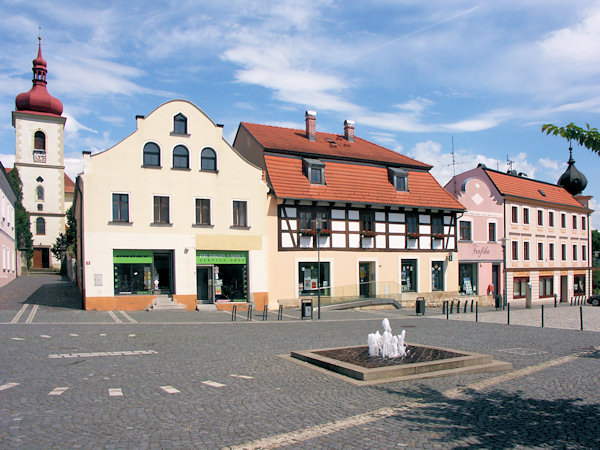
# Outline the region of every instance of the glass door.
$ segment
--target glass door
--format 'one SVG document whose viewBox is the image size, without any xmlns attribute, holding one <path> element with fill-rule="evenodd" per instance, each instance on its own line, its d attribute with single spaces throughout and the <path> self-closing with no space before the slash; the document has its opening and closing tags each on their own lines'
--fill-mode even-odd
<svg viewBox="0 0 600 450">
<path fill-rule="evenodd" d="M 153 256 L 154 270 L 154 289 L 159 291 L 162 294 L 170 294 L 174 292 L 173 287 L 172 253 L 168 252 L 154 252 Z"/>
<path fill-rule="evenodd" d="M 213 303 L 214 299 L 213 284 L 213 266 L 197 266 L 197 300 L 202 303 Z"/>
</svg>

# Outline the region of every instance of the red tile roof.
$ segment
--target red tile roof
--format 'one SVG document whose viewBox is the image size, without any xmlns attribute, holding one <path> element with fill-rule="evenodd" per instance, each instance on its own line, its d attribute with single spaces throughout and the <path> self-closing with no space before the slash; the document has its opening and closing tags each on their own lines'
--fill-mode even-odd
<svg viewBox="0 0 600 450">
<path fill-rule="evenodd" d="M 249 132 L 265 150 L 273 150 L 279 153 L 288 153 L 327 157 L 348 160 L 365 161 L 426 169 L 431 169 L 432 166 L 413 159 L 399 153 L 380 146 L 369 141 L 356 137 L 354 142 L 349 142 L 341 135 L 330 133 L 316 132 L 316 141 L 310 141 L 306 136 L 305 130 L 286 128 L 242 122 L 240 126 L 246 128 Z"/>
<path fill-rule="evenodd" d="M 563 188 L 559 186 L 523 177 L 513 175 L 488 169 L 484 169 L 502 195 L 519 197 L 527 199 L 564 205 L 573 207 L 584 208 L 582 204 L 567 191 Z"/>
<path fill-rule="evenodd" d="M 265 160 L 270 182 L 276 196 L 281 198 L 352 202 L 388 205 L 397 205 L 441 209 L 465 210 L 457 200 L 441 187 L 428 171 L 407 170 L 409 192 L 400 192 L 395 190 L 388 177 L 387 167 L 356 164 L 338 161 L 324 160 L 326 185 L 314 185 L 309 182 L 302 169 L 302 158 L 269 154 L 265 154 Z"/>
</svg>

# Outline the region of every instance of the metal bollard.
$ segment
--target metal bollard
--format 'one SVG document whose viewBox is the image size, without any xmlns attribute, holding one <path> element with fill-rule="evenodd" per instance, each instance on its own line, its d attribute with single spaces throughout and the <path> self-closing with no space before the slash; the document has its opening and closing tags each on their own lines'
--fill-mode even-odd
<svg viewBox="0 0 600 450">
<path fill-rule="evenodd" d="M 252 304 L 248 304 L 247 317 L 247 321 L 252 321 L 252 316 L 253 306 Z"/>
<path fill-rule="evenodd" d="M 580 306 L 580 328 L 582 332 L 584 330 L 583 319 L 583 307 Z"/>
<path fill-rule="evenodd" d="M 544 325 L 544 305 L 541 305 L 541 326 L 543 329 Z"/>
<path fill-rule="evenodd" d="M 507 307 L 507 325 L 510 325 L 510 304 L 508 304 Z"/>
<path fill-rule="evenodd" d="M 446 317 L 448 321 L 449 319 L 449 309 L 450 311 L 448 303 L 450 302 L 446 301 Z"/>
<path fill-rule="evenodd" d="M 450 314 L 454 313 L 453 312 L 454 304 L 454 300 L 452 300 L 450 308 Z"/>
<path fill-rule="evenodd" d="M 457 306 L 457 314 L 461 313 L 460 312 L 460 305 L 461 301 L 459 300 L 458 299 Z"/>
<path fill-rule="evenodd" d="M 472 300 L 471 303 L 470 312 L 473 313 L 474 302 L 476 301 Z"/>
<path fill-rule="evenodd" d="M 278 320 L 282 320 L 283 318 L 283 305 L 279 305 L 278 316 Z"/>
<path fill-rule="evenodd" d="M 478 302 L 476 302 L 475 305 L 475 312 L 476 322 L 478 322 Z"/>
<path fill-rule="evenodd" d="M 469 301 L 465 300 L 464 311 L 462 312 L 467 313 L 468 302 Z"/>
<path fill-rule="evenodd" d="M 237 319 L 237 305 L 232 305 L 232 316 L 231 320 L 234 321 L 238 320 Z"/>
<path fill-rule="evenodd" d="M 557 305 L 557 294 L 554 294 L 554 306 L 556 309 Z"/>
<path fill-rule="evenodd" d="M 446 314 L 446 309 L 448 301 L 443 301 L 442 310 L 442 314 Z"/>
<path fill-rule="evenodd" d="M 263 321 L 268 319 L 268 306 L 265 304 L 262 316 Z"/>
</svg>

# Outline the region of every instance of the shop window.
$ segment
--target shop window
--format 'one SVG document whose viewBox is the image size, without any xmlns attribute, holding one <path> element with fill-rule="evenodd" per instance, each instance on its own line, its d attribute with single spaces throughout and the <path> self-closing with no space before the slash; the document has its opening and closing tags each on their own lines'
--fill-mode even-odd
<svg viewBox="0 0 600 450">
<path fill-rule="evenodd" d="M 526 293 L 527 283 L 529 282 L 529 278 L 527 277 L 517 277 L 513 279 L 513 298 L 524 298 L 526 297 Z"/>
<path fill-rule="evenodd" d="M 240 227 L 248 227 L 247 212 L 247 201 L 239 201 L 233 200 L 233 226 Z"/>
<path fill-rule="evenodd" d="M 247 264 L 220 264 L 215 267 L 215 299 L 218 300 L 223 299 L 233 301 L 247 301 Z"/>
<path fill-rule="evenodd" d="M 182 145 L 177 145 L 173 150 L 173 168 L 178 168 L 189 169 L 189 153 L 186 147 Z"/>
<path fill-rule="evenodd" d="M 36 219 L 36 235 L 44 235 L 46 234 L 46 230 L 45 227 L 46 223 L 44 219 L 40 217 Z"/>
<path fill-rule="evenodd" d="M 112 222 L 129 222 L 129 194 L 116 194 L 112 193 Z"/>
<path fill-rule="evenodd" d="M 542 298 L 547 297 L 551 297 L 554 295 L 553 282 L 553 277 L 549 276 L 550 277 L 540 277 L 539 280 L 539 297 Z"/>
<path fill-rule="evenodd" d="M 459 293 L 465 295 L 472 295 L 477 293 L 478 275 L 478 263 L 459 263 Z"/>
<path fill-rule="evenodd" d="M 574 278 L 574 294 L 577 295 L 581 295 L 586 293 L 586 288 L 585 284 L 586 279 L 585 275 L 575 275 Z"/>
<path fill-rule="evenodd" d="M 217 163 L 216 152 L 211 148 L 204 148 L 201 153 L 201 171 L 217 171 Z"/>
<path fill-rule="evenodd" d="M 298 265 L 298 290 L 299 296 L 316 296 L 320 284 L 322 296 L 330 296 L 331 294 L 330 287 L 331 289 L 330 262 L 320 262 L 320 281 L 319 278 L 319 267 L 317 262 L 300 262 Z"/>
<path fill-rule="evenodd" d="M 518 207 L 516 206 L 512 206 L 512 223 L 518 223 Z"/>
<path fill-rule="evenodd" d="M 173 131 L 174 133 L 183 134 L 187 134 L 187 118 L 182 114 L 180 113 L 174 116 L 174 126 Z"/>
<path fill-rule="evenodd" d="M 152 142 L 144 144 L 143 153 L 143 165 L 151 167 L 160 167 L 160 149 L 158 145 Z"/>
<path fill-rule="evenodd" d="M 518 250 L 518 241 L 512 241 L 511 244 L 511 257 L 513 261 L 517 261 L 519 259 Z"/>
<path fill-rule="evenodd" d="M 496 242 L 497 237 L 496 230 L 496 223 L 494 222 L 490 222 L 488 226 L 488 238 L 489 242 Z"/>
<path fill-rule="evenodd" d="M 115 295 L 132 294 L 139 294 L 137 295 L 150 294 L 152 291 L 152 262 L 148 263 L 114 263 L 115 281 L 114 291 Z"/>
<path fill-rule="evenodd" d="M 211 225 L 211 204 L 210 199 L 195 199 L 195 215 L 196 225 Z"/>
<path fill-rule="evenodd" d="M 402 260 L 401 265 L 401 286 L 402 292 L 417 292 L 418 286 L 417 279 L 417 260 Z"/>
<path fill-rule="evenodd" d="M 444 291 L 444 261 L 433 261 L 431 267 L 432 291 Z"/>
<path fill-rule="evenodd" d="M 523 208 L 523 224 L 529 224 L 529 208 Z"/>
<path fill-rule="evenodd" d="M 163 196 L 154 196 L 154 223 L 168 224 L 170 219 L 169 214 L 170 216 L 169 205 L 169 197 Z"/>
<path fill-rule="evenodd" d="M 460 221 L 460 226 L 459 230 L 460 232 L 459 239 L 463 241 L 470 241 L 472 240 L 471 229 L 471 222 L 469 221 Z"/>
</svg>

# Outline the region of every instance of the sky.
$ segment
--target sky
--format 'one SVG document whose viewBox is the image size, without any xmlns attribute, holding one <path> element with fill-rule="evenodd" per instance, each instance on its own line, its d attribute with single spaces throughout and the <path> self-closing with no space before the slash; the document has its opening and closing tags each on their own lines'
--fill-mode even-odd
<svg viewBox="0 0 600 450">
<path fill-rule="evenodd" d="M 555 183 L 567 167 L 569 142 L 540 132 L 544 123 L 600 126 L 600 1 L 528 0 L 493 2 L 450 0 L 343 0 L 255 0 L 104 1 L 100 2 L 3 0 L 0 6 L 0 124 L 0 161 L 8 168 L 14 163 L 15 136 L 10 117 L 16 95 L 29 90 L 41 26 L 43 58 L 48 62 L 48 91 L 63 102 L 66 121 L 64 146 L 66 171 L 73 180 L 82 169 L 82 151 L 98 152 L 111 147 L 135 130 L 135 115 L 147 115 L 169 99 L 180 98 L 193 102 L 216 123 L 224 124 L 224 137 L 232 144 L 240 121 L 304 129 L 304 111 L 317 111 L 317 131 L 343 133 L 343 120 L 354 120 L 356 135 L 434 166 L 431 172 L 442 186 L 455 174 L 474 168 L 479 163 L 504 171 L 510 167 L 538 180 Z M 594 196 L 592 208 L 600 210 L 600 156 L 574 144 L 573 155 L 577 166 L 589 179 L 584 194 Z M 600 226 L 600 211 L 592 216 L 592 227 Z"/>
</svg>

